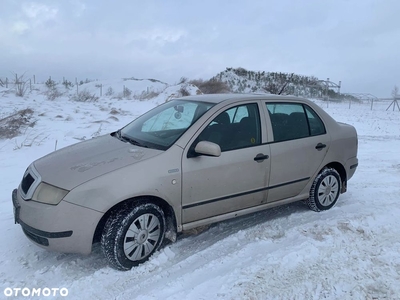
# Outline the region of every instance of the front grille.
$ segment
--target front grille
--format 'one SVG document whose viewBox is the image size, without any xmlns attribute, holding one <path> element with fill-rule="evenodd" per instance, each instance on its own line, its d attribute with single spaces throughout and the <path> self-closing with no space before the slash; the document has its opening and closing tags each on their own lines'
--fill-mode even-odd
<svg viewBox="0 0 400 300">
<path fill-rule="evenodd" d="M 30 187 L 31 187 L 35 180 L 30 173 L 27 173 L 22 180 L 21 185 L 22 190 L 26 195 L 28 191 Z"/>
</svg>

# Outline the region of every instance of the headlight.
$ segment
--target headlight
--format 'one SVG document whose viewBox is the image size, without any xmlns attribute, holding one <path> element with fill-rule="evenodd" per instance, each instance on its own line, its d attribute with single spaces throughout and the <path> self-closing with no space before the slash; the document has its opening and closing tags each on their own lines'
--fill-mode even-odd
<svg viewBox="0 0 400 300">
<path fill-rule="evenodd" d="M 32 200 L 39 202 L 53 205 L 57 205 L 68 193 L 68 191 L 48 184 L 41 182 L 37 188 L 36 189 L 33 195 Z"/>
</svg>

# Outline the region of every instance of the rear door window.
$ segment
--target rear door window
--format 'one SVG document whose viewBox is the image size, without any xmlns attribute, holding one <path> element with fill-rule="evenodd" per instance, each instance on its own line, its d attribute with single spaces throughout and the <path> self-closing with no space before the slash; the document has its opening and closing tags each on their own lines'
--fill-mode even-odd
<svg viewBox="0 0 400 300">
<path fill-rule="evenodd" d="M 298 103 L 266 103 L 271 122 L 275 142 L 285 141 L 290 140 L 325 134 L 326 132 L 324 124 L 318 115 L 309 106 Z"/>
<path fill-rule="evenodd" d="M 270 116 L 274 137 L 274 141 L 277 142 L 289 140 L 302 138 L 310 136 L 310 132 L 306 113 L 304 109 L 302 104 L 292 103 L 267 103 L 266 105 Z"/>
<path fill-rule="evenodd" d="M 306 106 L 305 107 L 305 108 L 309 124 L 311 137 L 312 136 L 324 134 L 326 133 L 325 127 L 322 121 L 319 117 L 310 107 Z"/>
</svg>

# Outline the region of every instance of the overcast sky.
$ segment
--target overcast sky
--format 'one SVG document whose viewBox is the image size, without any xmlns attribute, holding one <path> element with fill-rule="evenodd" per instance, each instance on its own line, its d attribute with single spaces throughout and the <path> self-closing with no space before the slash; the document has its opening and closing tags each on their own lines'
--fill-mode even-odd
<svg viewBox="0 0 400 300">
<path fill-rule="evenodd" d="M 64 76 L 72 81 L 76 76 L 80 79 L 107 79 L 124 77 L 155 78 L 171 83 L 178 81 L 180 77 L 208 79 L 228 67 L 242 67 L 250 70 L 292 72 L 304 75 L 312 75 L 322 79 L 330 78 L 334 82 L 342 81 L 342 91 L 371 93 L 379 97 L 390 96 L 395 84 L 400 85 L 400 0 L 262 0 L 258 1 L 214 0 L 181 1 L 123 0 L 106 1 L 102 0 L 39 0 L 35 1 L 1 0 L 0 9 L 0 77 L 10 76 L 13 72 L 30 74 L 45 80 L 50 75 L 57 80 Z"/>
</svg>

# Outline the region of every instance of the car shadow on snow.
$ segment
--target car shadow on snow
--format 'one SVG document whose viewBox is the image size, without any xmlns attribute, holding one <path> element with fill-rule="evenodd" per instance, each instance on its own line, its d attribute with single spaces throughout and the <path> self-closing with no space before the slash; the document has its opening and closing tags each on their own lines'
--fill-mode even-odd
<svg viewBox="0 0 400 300">
<path fill-rule="evenodd" d="M 242 216 L 219 222 L 197 229 L 185 231 L 179 234 L 176 243 L 172 243 L 167 240 L 162 247 L 169 246 L 175 252 L 182 252 L 181 259 L 188 257 L 213 245 L 242 231 L 246 231 L 254 229 L 255 236 L 258 231 L 257 227 L 260 225 L 266 225 L 267 230 L 276 231 L 276 228 L 284 234 L 285 229 L 289 228 L 294 224 L 301 226 L 303 219 L 304 225 L 310 221 L 309 214 L 316 214 L 309 210 L 305 204 L 300 201 L 292 203 Z M 280 236 L 280 233 L 270 233 L 267 237 L 275 238 Z M 294 213 L 296 216 L 295 220 L 289 221 Z"/>
</svg>

